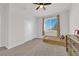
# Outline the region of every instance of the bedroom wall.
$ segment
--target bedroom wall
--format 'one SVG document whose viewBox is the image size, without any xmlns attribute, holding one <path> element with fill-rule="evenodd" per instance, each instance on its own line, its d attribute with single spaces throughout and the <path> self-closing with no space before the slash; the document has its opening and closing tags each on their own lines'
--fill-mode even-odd
<svg viewBox="0 0 79 59">
<path fill-rule="evenodd" d="M 0 5 L 0 9 L 1 7 L 0 12 L 1 10 L 0 15 L 0 25 L 1 23 L 0 27 L 1 25 L 0 29 L 1 27 L 0 32 L 1 32 L 0 35 L 1 33 L 0 42 L 0 47 L 3 47 L 4 46 L 8 48 L 9 49 L 15 47 L 24 43 L 35 38 L 38 38 L 37 25 L 35 24 L 39 24 L 37 22 L 37 20 L 33 14 L 29 11 L 30 10 L 23 6 L 25 5 L 22 4 L 2 4 L 4 5 Z"/>
<path fill-rule="evenodd" d="M 17 8 L 20 7 L 15 4 L 9 4 L 9 10 L 8 23 L 8 44 L 7 48 L 12 48 L 23 43 L 24 43 L 25 39 L 24 41 L 24 20 L 22 16 L 23 16 L 22 11 L 21 13 L 21 9 Z"/>
<path fill-rule="evenodd" d="M 65 35 L 69 33 L 69 12 L 71 11 L 67 11 L 60 13 L 60 33 L 61 35 Z"/>
<path fill-rule="evenodd" d="M 8 27 L 9 25 L 8 30 L 8 46 L 6 47 L 11 48 L 12 48 L 22 44 L 26 42 L 35 38 L 37 38 L 37 34 L 36 23 L 37 23 L 35 18 L 31 12 L 30 14 L 30 11 L 26 8 L 25 8 L 23 4 L 9 4 L 9 21 L 8 19 L 9 22 Z"/>
<path fill-rule="evenodd" d="M 3 4 L 5 3 L 1 4 L 0 5 L 0 40 L 1 38 L 0 43 L 0 47 L 6 46 L 7 45 L 6 41 L 7 43 L 7 37 L 8 39 L 7 34 L 8 36 L 7 31 L 8 26 L 7 28 L 7 26 L 8 22 L 7 24 L 8 18 L 8 4 L 7 3 Z"/>
<path fill-rule="evenodd" d="M 3 6 L 4 5 L 0 4 L 0 47 L 2 47 L 2 39 L 1 34 L 2 34 L 1 30 L 1 26 L 2 22 L 1 24 L 2 20 L 1 17 L 2 19 L 2 12 Z"/>
<path fill-rule="evenodd" d="M 1 46 L 1 5 L 0 7 L 0 48 Z"/>
<path fill-rule="evenodd" d="M 70 34 L 74 34 L 74 30 L 77 29 L 79 29 L 79 4 L 73 4 L 71 9 L 70 16 Z"/>
<path fill-rule="evenodd" d="M 27 41 L 32 40 L 32 39 L 37 38 L 38 38 L 37 35 L 38 35 L 37 28 L 37 23 L 35 17 L 29 12 L 27 12 L 28 15 L 26 17 L 24 21 L 25 34 L 24 34 L 26 42 Z M 30 16 L 29 17 L 29 15 L 30 15 Z"/>
</svg>

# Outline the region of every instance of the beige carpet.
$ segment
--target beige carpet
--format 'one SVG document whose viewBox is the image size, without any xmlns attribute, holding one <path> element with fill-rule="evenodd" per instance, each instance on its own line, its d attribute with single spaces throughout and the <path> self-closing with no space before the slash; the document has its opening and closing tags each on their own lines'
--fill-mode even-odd
<svg viewBox="0 0 79 59">
<path fill-rule="evenodd" d="M 50 44 L 44 43 L 42 39 L 35 39 L 33 40 L 32 40 L 28 42 L 24 43 L 24 44 L 11 49 L 0 48 L 0 56 L 67 56 L 67 54 L 65 48 L 66 47 L 56 45 L 52 45 Z"/>
</svg>

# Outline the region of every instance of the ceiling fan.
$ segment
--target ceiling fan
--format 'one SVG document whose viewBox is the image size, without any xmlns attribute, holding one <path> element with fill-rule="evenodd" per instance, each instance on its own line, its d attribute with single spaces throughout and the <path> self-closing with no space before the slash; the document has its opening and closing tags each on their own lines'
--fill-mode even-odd
<svg viewBox="0 0 79 59">
<path fill-rule="evenodd" d="M 53 3 L 32 3 L 39 6 L 35 9 L 37 10 L 41 8 L 44 8 L 42 9 L 46 10 L 45 6 L 50 5 Z"/>
</svg>

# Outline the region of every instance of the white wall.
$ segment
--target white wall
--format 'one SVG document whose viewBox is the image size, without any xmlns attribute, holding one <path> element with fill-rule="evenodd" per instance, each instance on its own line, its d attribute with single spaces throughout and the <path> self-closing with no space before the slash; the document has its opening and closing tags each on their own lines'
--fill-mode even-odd
<svg viewBox="0 0 79 59">
<path fill-rule="evenodd" d="M 79 29 L 79 4 L 73 4 L 71 9 L 70 16 L 70 34 L 74 34 L 74 30 L 77 29 Z"/>
<path fill-rule="evenodd" d="M 60 33 L 61 35 L 65 35 L 69 33 L 69 11 L 64 12 L 60 13 Z"/>
<path fill-rule="evenodd" d="M 1 11 L 0 13 L 0 48 L 1 46 Z"/>
<path fill-rule="evenodd" d="M 9 4 L 9 13 L 8 26 L 8 44 L 7 48 L 12 48 L 19 45 L 24 43 L 25 42 L 24 35 L 24 13 L 23 15 L 24 12 L 18 7 L 21 7 L 15 4 Z"/>
<path fill-rule="evenodd" d="M 4 4 L 0 4 L 0 27 L 1 25 L 0 30 L 1 31 L 0 34 L 1 34 L 0 39 L 1 39 L 0 42 L 0 47 L 6 46 L 7 45 L 6 41 L 7 43 L 7 37 L 8 39 L 7 34 L 7 29 L 8 27 L 7 26 L 8 22 L 7 24 L 8 16 L 8 4 L 6 3 Z"/>
<path fill-rule="evenodd" d="M 36 17 L 37 20 L 36 25 L 37 23 L 36 28 L 37 26 L 36 32 L 38 33 L 37 36 L 38 38 L 42 38 L 42 17 Z"/>
<path fill-rule="evenodd" d="M 31 40 L 35 38 L 39 38 L 36 36 L 38 35 L 37 32 L 38 34 L 37 30 L 37 26 L 36 28 L 37 24 L 37 23 L 35 19 L 32 15 L 28 13 L 28 14 L 25 19 L 24 21 L 25 33 L 25 40 L 27 41 Z"/>
<path fill-rule="evenodd" d="M 23 7 L 23 4 L 9 4 L 9 18 L 8 22 L 9 20 L 8 27 L 9 25 L 8 30 L 8 46 L 6 47 L 11 48 L 17 46 L 24 43 L 25 42 L 26 42 L 35 38 L 37 38 L 37 30 L 36 25 L 37 27 L 36 22 L 36 20 L 32 13 L 30 13 L 30 12 L 27 8 Z"/>
<path fill-rule="evenodd" d="M 0 30 L 1 34 L 0 35 L 1 35 L 0 40 L 0 47 L 3 47 L 4 46 L 8 48 L 8 49 L 11 48 L 15 47 L 24 43 L 25 42 L 26 42 L 35 38 L 38 38 L 37 26 L 38 22 L 37 24 L 37 19 L 35 17 L 29 10 L 29 9 L 26 8 L 22 5 L 24 4 L 3 4 L 1 5 L 0 6 L 0 25 L 1 23 L 0 27 L 1 25 Z"/>
<path fill-rule="evenodd" d="M 0 4 L 0 48 L 1 46 L 1 15 L 2 9 L 1 11 L 2 7 Z"/>
</svg>

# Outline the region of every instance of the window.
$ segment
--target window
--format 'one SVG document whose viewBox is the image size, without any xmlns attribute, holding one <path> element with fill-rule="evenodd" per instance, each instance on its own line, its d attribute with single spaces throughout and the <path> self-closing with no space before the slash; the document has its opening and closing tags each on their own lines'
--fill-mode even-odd
<svg viewBox="0 0 79 59">
<path fill-rule="evenodd" d="M 44 19 L 44 30 L 54 30 L 56 27 L 57 23 L 57 19 L 55 18 L 46 18 L 48 19 Z"/>
</svg>

